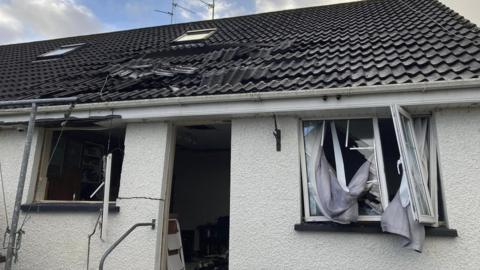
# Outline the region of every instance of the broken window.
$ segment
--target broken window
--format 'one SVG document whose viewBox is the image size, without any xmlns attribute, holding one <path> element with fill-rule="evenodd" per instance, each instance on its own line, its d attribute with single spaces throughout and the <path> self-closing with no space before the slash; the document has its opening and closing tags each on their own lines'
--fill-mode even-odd
<svg viewBox="0 0 480 270">
<path fill-rule="evenodd" d="M 106 129 L 99 127 L 89 129 L 46 129 L 35 195 L 35 201 L 102 201 L 104 196 L 103 190 L 107 166 L 106 165 L 107 155 L 112 153 L 110 175 L 110 201 L 116 200 L 118 194 L 123 157 L 125 129 L 121 128 Z"/>
<path fill-rule="evenodd" d="M 311 120 L 303 121 L 302 130 L 302 168 L 305 221 L 334 221 L 340 223 L 349 223 L 359 221 L 381 221 L 383 212 L 399 190 L 404 175 L 408 186 L 407 192 L 411 199 L 412 210 L 416 221 L 425 224 L 438 224 L 439 215 L 444 219 L 442 200 L 439 186 L 436 138 L 431 118 L 413 119 L 406 111 L 396 106 L 391 108 L 393 118 L 345 119 Z"/>
<path fill-rule="evenodd" d="M 215 28 L 211 29 L 207 29 L 195 30 L 188 31 L 179 37 L 174 40 L 173 42 L 177 43 L 182 42 L 188 42 L 205 40 L 207 39 L 216 32 Z"/>
</svg>

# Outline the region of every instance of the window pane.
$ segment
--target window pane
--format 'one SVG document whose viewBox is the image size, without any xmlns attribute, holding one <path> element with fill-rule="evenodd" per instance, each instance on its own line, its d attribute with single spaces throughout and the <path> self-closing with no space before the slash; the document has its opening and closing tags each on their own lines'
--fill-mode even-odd
<svg viewBox="0 0 480 270">
<path fill-rule="evenodd" d="M 174 42 L 182 42 L 200 40 L 204 40 L 208 38 L 214 33 L 215 33 L 216 29 L 205 29 L 203 30 L 199 30 L 187 31 L 186 33 L 174 40 Z"/>
<path fill-rule="evenodd" d="M 380 188 L 377 170 L 376 160 L 374 158 L 374 145 L 373 124 L 371 119 L 356 119 L 354 120 L 339 120 L 335 121 L 337 132 L 342 148 L 342 153 L 344 160 L 347 183 L 348 185 L 360 167 L 368 160 L 372 160 L 372 165 L 365 193 L 358 199 L 359 205 L 359 215 L 380 215 L 383 211 L 381 204 Z M 345 142 L 347 142 L 347 147 L 345 147 Z"/>
<path fill-rule="evenodd" d="M 418 209 L 416 209 L 420 215 L 424 215 L 427 216 L 431 215 L 430 209 L 428 203 L 428 199 L 427 195 L 423 181 L 423 177 L 421 171 L 420 162 L 417 155 L 414 143 L 413 130 L 412 131 L 413 124 L 407 117 L 400 113 L 400 118 L 403 127 L 402 132 L 405 139 L 405 143 L 407 159 L 409 163 L 409 167 L 413 178 L 414 187 L 416 192 L 411 192 L 412 195 L 416 196 L 417 205 Z"/>
<path fill-rule="evenodd" d="M 204 39 L 210 34 L 209 32 L 205 33 L 201 32 L 202 33 L 192 34 L 188 34 L 178 39 L 177 41 L 186 41 L 199 40 Z"/>
<path fill-rule="evenodd" d="M 67 53 L 76 49 L 78 47 L 70 47 L 68 48 L 62 48 L 56 49 L 52 51 L 45 53 L 39 56 L 42 57 L 46 57 L 59 56 Z"/>
<path fill-rule="evenodd" d="M 305 121 L 303 131 L 305 137 L 312 137 L 312 140 L 305 140 L 305 154 L 307 170 L 308 199 L 310 212 L 310 216 L 320 216 L 322 215 L 316 203 L 314 196 L 314 187 L 315 183 L 314 178 L 314 174 L 312 166 L 314 151 L 319 148 L 321 143 L 322 131 L 323 121 Z M 311 144 L 308 142 L 312 142 Z"/>
<path fill-rule="evenodd" d="M 402 176 L 398 173 L 397 166 L 397 162 L 400 158 L 399 148 L 396 138 L 394 125 L 392 119 L 379 119 L 379 127 L 382 146 L 383 159 L 384 163 L 384 170 L 385 174 L 388 193 L 388 200 L 392 201 L 399 189 L 401 182 Z"/>
<path fill-rule="evenodd" d="M 371 119 L 357 119 L 349 121 L 343 120 L 336 120 L 334 121 L 339 141 L 345 168 L 345 173 L 347 185 L 349 185 L 354 176 L 363 164 L 371 160 L 370 171 L 366 187 L 362 195 L 358 198 L 359 208 L 359 215 L 380 215 L 382 212 L 380 189 L 374 147 L 373 123 Z M 315 167 L 318 166 L 313 159 L 321 147 L 321 141 L 323 136 L 323 151 L 328 162 L 334 170 L 336 166 L 334 149 L 332 135 L 330 125 L 330 121 L 326 121 L 324 134 L 322 131 L 323 125 L 323 121 L 305 121 L 304 128 L 305 147 L 307 174 L 308 196 L 311 216 L 321 216 L 322 214 L 314 197 L 321 192 L 316 192 L 315 188 Z"/>
<path fill-rule="evenodd" d="M 338 131 L 346 136 L 348 128 L 348 142 L 347 147 L 373 147 L 374 145 L 373 125 L 371 119 L 356 119 L 348 121 L 348 120 L 335 121 L 336 125 Z M 344 135 L 341 142 L 345 142 Z"/>
<path fill-rule="evenodd" d="M 80 130 L 54 131 L 49 146 L 47 160 L 44 160 L 48 164 L 51 155 L 51 160 L 46 170 L 46 175 L 48 182 L 46 185 L 46 192 L 43 196 L 39 195 L 41 199 L 52 200 L 95 201 L 99 201 L 103 199 L 103 190 L 96 193 L 91 199 L 90 196 L 104 180 L 103 171 L 103 158 L 107 153 L 113 153 L 111 177 L 110 200 L 115 200 L 118 194 L 123 156 L 125 128 L 116 128 L 111 130 L 88 131 Z"/>
</svg>

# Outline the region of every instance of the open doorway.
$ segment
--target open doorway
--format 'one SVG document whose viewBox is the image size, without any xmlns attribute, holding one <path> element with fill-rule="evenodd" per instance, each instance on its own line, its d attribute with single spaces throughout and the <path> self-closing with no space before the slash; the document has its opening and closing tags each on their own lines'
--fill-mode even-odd
<svg viewBox="0 0 480 270">
<path fill-rule="evenodd" d="M 223 123 L 202 125 L 178 126 L 176 133 L 176 145 L 170 205 L 170 214 L 168 246 L 169 252 L 169 263 L 184 265 L 186 270 L 203 270 L 212 269 L 221 270 L 228 269 L 230 180 L 230 155 L 231 125 Z M 182 243 L 175 244 L 175 238 L 180 239 Z"/>
</svg>

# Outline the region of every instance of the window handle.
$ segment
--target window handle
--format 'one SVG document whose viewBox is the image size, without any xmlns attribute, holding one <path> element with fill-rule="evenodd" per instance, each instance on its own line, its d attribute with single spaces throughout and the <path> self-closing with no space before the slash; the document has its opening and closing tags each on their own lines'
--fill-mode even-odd
<svg viewBox="0 0 480 270">
<path fill-rule="evenodd" d="M 402 165 L 403 167 L 403 164 L 400 158 L 399 160 L 398 158 L 397 163 L 397 171 L 399 175 L 403 174 L 401 172 L 400 166 Z"/>
</svg>

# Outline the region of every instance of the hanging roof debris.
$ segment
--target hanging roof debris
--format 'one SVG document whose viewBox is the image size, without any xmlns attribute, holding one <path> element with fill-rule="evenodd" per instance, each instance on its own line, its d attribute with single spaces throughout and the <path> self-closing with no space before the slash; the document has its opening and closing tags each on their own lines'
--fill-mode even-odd
<svg viewBox="0 0 480 270">
<path fill-rule="evenodd" d="M 81 103 L 94 102 L 270 91 L 286 91 L 457 80 L 480 78 L 480 29 L 436 0 L 367 0 L 359 2 L 299 9 L 222 19 L 172 25 L 36 42 L 0 46 L 0 100 L 78 96 Z M 199 42 L 177 43 L 171 42 L 189 30 L 216 29 L 214 33 Z M 89 44 L 56 59 L 37 61 L 37 56 L 65 45 L 65 44 Z"/>
</svg>

